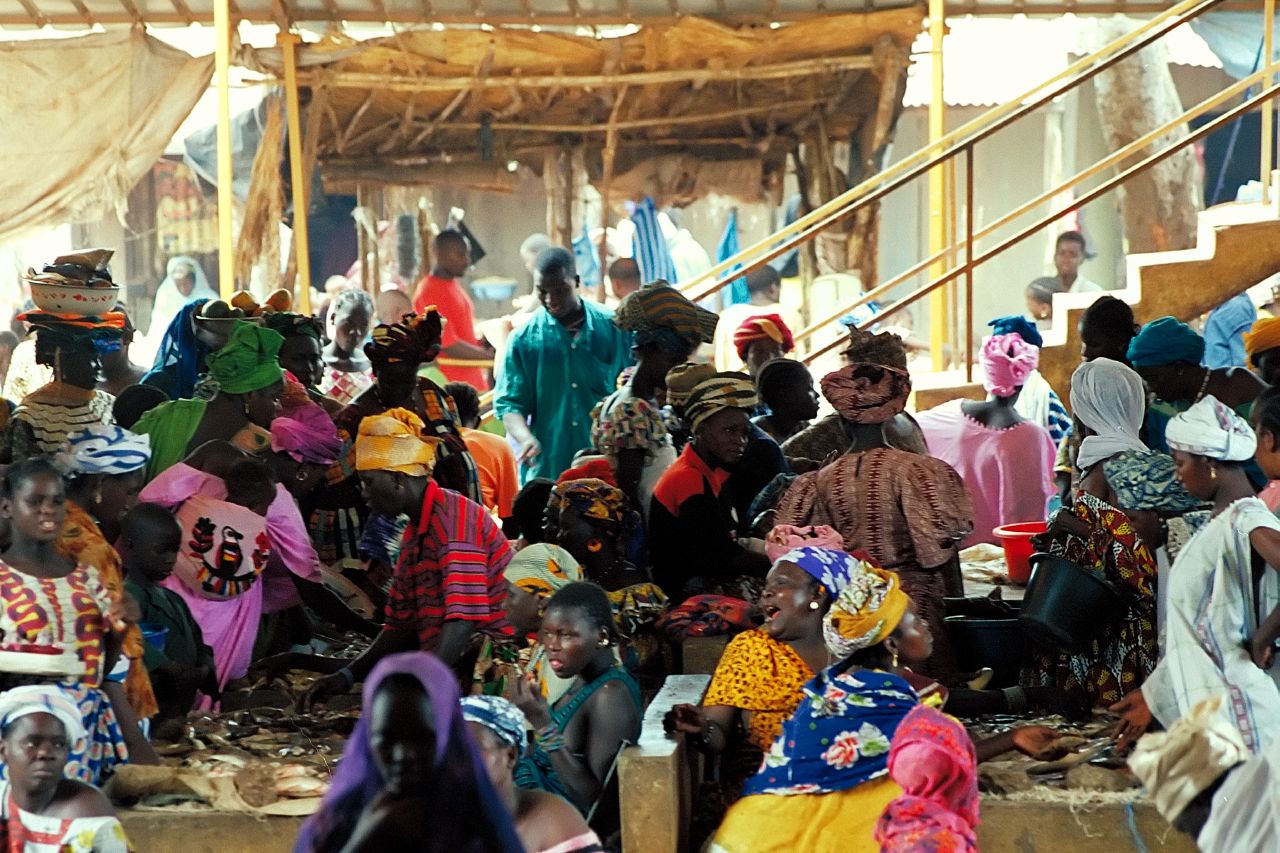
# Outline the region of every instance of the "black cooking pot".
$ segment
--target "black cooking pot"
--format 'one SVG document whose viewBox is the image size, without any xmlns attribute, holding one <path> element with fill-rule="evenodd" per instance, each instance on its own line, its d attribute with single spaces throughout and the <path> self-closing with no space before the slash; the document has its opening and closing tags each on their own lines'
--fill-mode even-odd
<svg viewBox="0 0 1280 853">
<path fill-rule="evenodd" d="M 1125 600 L 1118 590 L 1098 573 L 1056 556 L 1038 553 L 1031 556 L 1032 575 L 1027 587 L 1018 624 L 1021 630 L 1036 642 L 1049 648 L 1078 652 L 1087 649 L 1091 642 L 1119 619 L 1126 609 Z"/>
<path fill-rule="evenodd" d="M 961 671 L 972 672 L 988 666 L 994 671 L 988 687 L 993 688 L 1017 686 L 1020 671 L 1024 663 L 1026 644 L 1015 615 L 999 618 L 989 618 L 966 615 L 945 617 L 945 626 L 956 653 Z M 1016 606 L 1009 608 L 1016 612 Z"/>
</svg>

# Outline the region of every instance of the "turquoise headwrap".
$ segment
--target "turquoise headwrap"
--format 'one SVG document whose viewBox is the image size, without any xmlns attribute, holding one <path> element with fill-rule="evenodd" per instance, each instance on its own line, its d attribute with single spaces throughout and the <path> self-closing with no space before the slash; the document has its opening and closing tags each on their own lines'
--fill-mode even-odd
<svg viewBox="0 0 1280 853">
<path fill-rule="evenodd" d="M 1177 363 L 1201 364 L 1205 349 L 1204 339 L 1189 326 L 1169 316 L 1147 323 L 1131 342 L 1128 351 L 1128 359 L 1134 368 L 1156 367 Z"/>
</svg>

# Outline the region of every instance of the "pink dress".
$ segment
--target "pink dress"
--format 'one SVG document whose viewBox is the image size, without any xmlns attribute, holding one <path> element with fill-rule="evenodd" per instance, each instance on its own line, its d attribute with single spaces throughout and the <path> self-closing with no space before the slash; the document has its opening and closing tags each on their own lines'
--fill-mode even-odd
<svg viewBox="0 0 1280 853">
<path fill-rule="evenodd" d="M 1006 429 L 990 429 L 961 411 L 961 401 L 954 400 L 915 416 L 932 455 L 948 463 L 960 476 L 973 501 L 974 530 L 962 543 L 962 548 L 981 543 L 1000 544 L 992 532 L 995 527 L 1005 524 L 1046 519 L 1046 503 L 1054 493 L 1053 474 L 1056 452 L 1048 432 L 1039 425 L 1028 421 Z"/>
<path fill-rule="evenodd" d="M 180 462 L 166 470 L 144 488 L 138 499 L 175 509 L 183 529 L 183 543 L 175 573 L 163 585 L 184 597 L 213 652 L 220 686 L 247 673 L 261 615 L 299 603 L 289 573 L 311 582 L 321 582 L 319 562 L 294 499 L 282 485 L 277 485 L 277 493 L 264 518 L 226 501 L 226 486 L 221 479 Z M 221 572 L 234 578 L 201 578 L 198 556 L 217 555 L 225 541 L 223 527 L 229 527 L 243 538 L 235 540 L 243 562 L 241 569 Z M 212 547 L 203 552 L 193 550 L 194 529 L 201 516 L 215 522 Z M 214 565 L 211 557 L 203 561 Z"/>
</svg>

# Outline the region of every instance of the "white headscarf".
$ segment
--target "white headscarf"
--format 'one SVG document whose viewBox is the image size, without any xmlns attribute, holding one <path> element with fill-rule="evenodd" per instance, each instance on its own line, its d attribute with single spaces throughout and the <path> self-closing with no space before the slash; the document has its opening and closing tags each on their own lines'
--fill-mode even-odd
<svg viewBox="0 0 1280 853">
<path fill-rule="evenodd" d="M 173 319 L 185 305 L 198 299 L 218 299 L 219 295 L 211 286 L 199 262 L 190 256 L 180 255 L 169 259 L 166 269 L 166 277 L 157 289 L 153 304 L 148 336 L 159 340 Z M 196 281 L 189 295 L 184 296 L 177 288 L 175 276 L 179 273 L 187 273 Z"/>
<path fill-rule="evenodd" d="M 1207 395 L 1188 409 L 1171 419 L 1166 428 L 1165 439 L 1170 449 L 1229 462 L 1241 462 L 1252 458 L 1256 450 L 1256 435 L 1247 423 L 1231 409 L 1211 395 Z"/>
<path fill-rule="evenodd" d="M 1121 452 L 1147 450 L 1139 436 L 1145 412 L 1146 398 L 1142 379 L 1133 369 L 1113 359 L 1099 358 L 1080 365 L 1071 377 L 1071 404 L 1075 417 L 1095 434 L 1082 439 L 1076 464 L 1082 471 Z"/>
<path fill-rule="evenodd" d="M 68 437 L 63 449 L 55 456 L 55 463 L 66 474 L 100 474 L 115 475 L 127 473 L 143 468 L 151 458 L 150 435 L 137 434 L 113 424 L 107 425 L 100 424 L 91 426 Z"/>
<path fill-rule="evenodd" d="M 63 691 L 55 685 L 32 685 L 13 688 L 0 695 L 0 728 L 6 728 L 21 717 L 37 713 L 47 713 L 58 719 L 65 726 L 67 739 L 74 751 L 82 747 L 87 737 L 80 712 Z"/>
</svg>

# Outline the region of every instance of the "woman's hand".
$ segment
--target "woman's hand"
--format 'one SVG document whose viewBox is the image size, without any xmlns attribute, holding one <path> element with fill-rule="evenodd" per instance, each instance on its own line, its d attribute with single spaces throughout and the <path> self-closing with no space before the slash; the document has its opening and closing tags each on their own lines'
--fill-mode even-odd
<svg viewBox="0 0 1280 853">
<path fill-rule="evenodd" d="M 127 606 L 124 598 L 117 598 L 112 600 L 104 616 L 106 630 L 110 633 L 123 633 L 127 627 Z"/>
<path fill-rule="evenodd" d="M 1048 727 L 1032 725 L 1014 728 L 1011 733 L 1014 748 L 1025 755 L 1040 761 L 1051 761 L 1059 759 L 1069 751 L 1056 745 L 1063 737 L 1060 733 Z"/>
<path fill-rule="evenodd" d="M 1123 754 L 1127 753 L 1141 736 L 1146 732 L 1152 722 L 1153 716 L 1140 689 L 1129 692 L 1120 702 L 1111 706 L 1108 710 L 1123 715 L 1112 734 L 1116 741 L 1116 752 Z"/>
<path fill-rule="evenodd" d="M 707 716 L 701 706 L 690 704 L 679 704 L 672 707 L 664 716 L 664 729 L 668 734 L 681 733 L 700 736 L 704 733 L 707 725 Z"/>
<path fill-rule="evenodd" d="M 533 727 L 538 730 L 551 722 L 550 710 L 535 681 L 536 677 L 532 672 L 523 677 L 510 679 L 508 683 L 507 698 L 520 709 Z"/>
<path fill-rule="evenodd" d="M 1264 670 L 1269 670 L 1275 661 L 1275 646 L 1273 640 L 1261 632 L 1258 632 L 1247 642 L 1251 657 L 1256 666 Z"/>
</svg>

